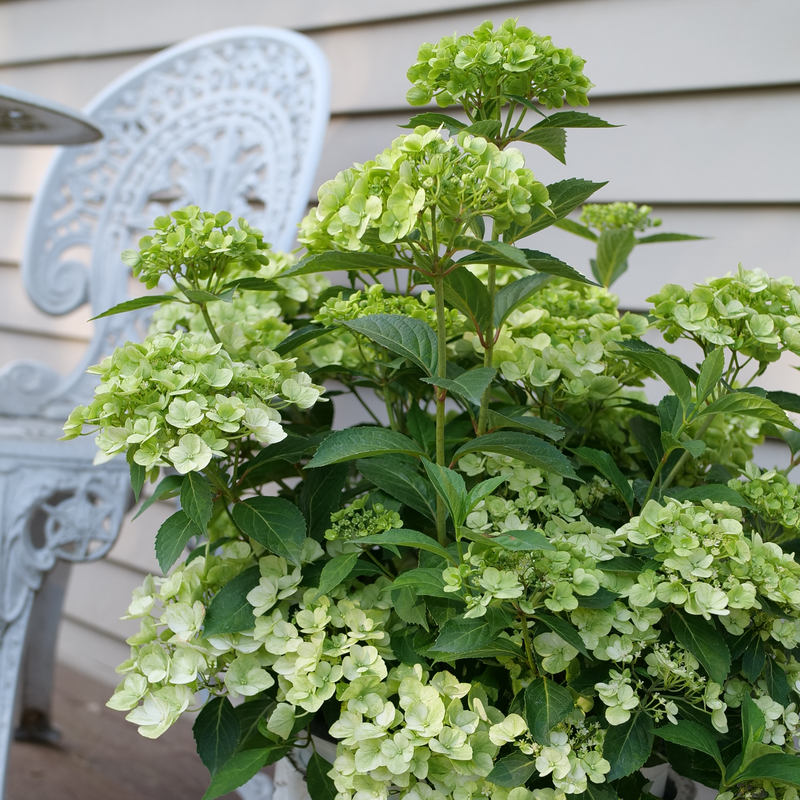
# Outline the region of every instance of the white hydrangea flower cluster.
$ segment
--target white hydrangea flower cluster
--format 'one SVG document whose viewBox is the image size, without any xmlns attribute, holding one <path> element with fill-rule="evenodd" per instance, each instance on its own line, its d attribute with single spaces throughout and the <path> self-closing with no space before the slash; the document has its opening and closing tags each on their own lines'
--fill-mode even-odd
<svg viewBox="0 0 800 800">
<path fill-rule="evenodd" d="M 97 462 L 101 463 L 124 451 L 133 450 L 133 461 L 147 468 L 172 465 L 180 474 L 204 469 L 213 457 L 223 457 L 231 442 L 249 437 L 264 445 L 285 439 L 279 409 L 293 403 L 300 408 L 312 407 L 325 389 L 312 383 L 308 374 L 296 371 L 293 359 L 282 359 L 266 347 L 260 347 L 255 361 L 237 362 L 206 333 L 176 333 L 151 334 L 142 344 L 128 343 L 88 372 L 101 376 L 91 405 L 75 408 L 64 427 L 66 438 L 78 437 L 86 426 L 99 429 Z"/>
</svg>

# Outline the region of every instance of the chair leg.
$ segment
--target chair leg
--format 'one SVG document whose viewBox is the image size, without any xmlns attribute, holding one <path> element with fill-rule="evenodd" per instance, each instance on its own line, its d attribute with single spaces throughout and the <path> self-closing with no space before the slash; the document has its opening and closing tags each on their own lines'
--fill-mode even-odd
<svg viewBox="0 0 800 800">
<path fill-rule="evenodd" d="M 33 601 L 33 591 L 27 589 L 28 595 L 20 612 L 13 620 L 0 629 L 0 800 L 4 797 L 6 770 L 10 744 L 17 683 L 25 645 L 26 633 Z"/>
<path fill-rule="evenodd" d="M 56 642 L 62 607 L 71 569 L 71 563 L 61 560 L 43 578 L 41 586 L 34 597 L 21 671 L 19 692 L 21 713 L 15 735 L 15 740 L 46 744 L 56 744 L 60 739 L 60 733 L 52 725 L 52 697 Z"/>
</svg>

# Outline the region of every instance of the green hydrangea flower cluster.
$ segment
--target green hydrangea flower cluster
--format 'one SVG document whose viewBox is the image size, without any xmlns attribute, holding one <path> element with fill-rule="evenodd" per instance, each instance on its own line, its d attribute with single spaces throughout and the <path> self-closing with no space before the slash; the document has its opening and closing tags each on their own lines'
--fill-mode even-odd
<svg viewBox="0 0 800 800">
<path fill-rule="evenodd" d="M 206 333 L 152 334 L 141 344 L 128 343 L 89 371 L 101 377 L 92 404 L 74 409 L 64 427 L 66 439 L 80 436 L 86 427 L 97 429 L 98 464 L 122 452 L 133 451 L 133 461 L 147 468 L 172 466 L 181 474 L 204 469 L 214 457 L 224 457 L 230 442 L 249 437 L 264 445 L 285 439 L 279 409 L 291 403 L 305 409 L 315 404 L 324 388 L 314 385 L 307 374 L 295 371 L 293 360 L 283 360 L 266 347 L 258 348 L 257 361 L 237 362 Z"/>
<path fill-rule="evenodd" d="M 435 219 L 439 240 L 445 242 L 461 232 L 475 216 L 487 216 L 493 219 L 495 232 L 502 232 L 513 223 L 529 222 L 531 206 L 549 204 L 548 191 L 524 165 L 522 153 L 512 148 L 502 151 L 485 139 L 460 133 L 456 139 L 444 139 L 439 130 L 419 125 L 413 133 L 399 137 L 375 159 L 339 173 L 336 178 L 323 184 L 319 191 L 319 205 L 303 219 L 298 239 L 311 253 L 335 249 L 366 252 L 372 248 L 363 241 L 368 231 L 374 231 L 381 243 L 388 246 L 403 240 L 422 227 L 430 230 L 433 207 L 441 211 Z M 456 217 L 462 221 L 454 228 Z"/>
<path fill-rule="evenodd" d="M 548 108 L 561 108 L 565 102 L 572 106 L 588 106 L 588 93 L 593 85 L 583 73 L 585 61 L 567 48 L 555 48 L 550 37 L 540 36 L 509 18 L 497 30 L 489 20 L 478 26 L 471 35 L 445 37 L 436 44 L 422 44 L 415 63 L 407 72 L 408 79 L 414 84 L 407 94 L 407 100 L 412 106 L 427 105 L 433 98 L 441 108 L 460 103 L 468 113 L 478 109 L 490 119 L 506 101 L 509 95 L 521 96 L 528 100 L 537 100 Z"/>
<path fill-rule="evenodd" d="M 381 533 L 396 528 L 402 528 L 403 524 L 399 514 L 395 511 L 385 509 L 381 503 L 368 504 L 371 498 L 367 495 L 358 498 L 345 508 L 332 514 L 331 519 L 332 526 L 325 533 L 325 538 L 331 541 L 338 541 L 346 542 L 367 536 Z"/>
<path fill-rule="evenodd" d="M 273 349 L 292 332 L 292 326 L 285 320 L 309 315 L 316 306 L 319 295 L 331 285 L 324 275 L 301 275 L 282 278 L 281 274 L 296 263 L 294 255 L 274 252 L 269 253 L 269 264 L 260 266 L 257 270 L 246 271 L 244 267 L 233 265 L 225 275 L 231 281 L 250 277 L 275 283 L 275 290 L 239 290 L 233 298 L 227 302 L 221 300 L 208 302 L 206 306 L 208 314 L 224 348 L 235 360 L 254 360 L 263 348 Z M 169 303 L 160 307 L 153 315 L 150 333 L 167 333 L 180 329 L 196 332 L 208 332 L 207 322 L 199 308 L 179 303 Z M 295 353 L 304 364 L 303 351 Z"/>
<path fill-rule="evenodd" d="M 800 496 L 797 484 L 791 483 L 785 475 L 775 470 L 762 470 L 750 460 L 743 469 L 748 480 L 744 481 L 736 479 L 731 480 L 728 485 L 740 493 L 750 504 L 756 513 L 755 525 L 764 536 L 772 540 L 797 537 L 800 533 Z"/>
<path fill-rule="evenodd" d="M 651 218 L 652 207 L 645 205 L 638 206 L 631 202 L 617 202 L 608 204 L 584 204 L 579 221 L 588 227 L 600 232 L 607 230 L 622 229 L 640 232 L 652 227 L 659 227 L 662 221 L 658 218 Z"/>
<path fill-rule="evenodd" d="M 154 223 L 156 233 L 143 237 L 139 243 L 140 250 L 125 250 L 122 255 L 123 261 L 132 268 L 133 274 L 150 289 L 155 288 L 163 276 L 169 276 L 178 286 L 204 281 L 211 292 L 217 289 L 222 280 L 227 278 L 230 267 L 256 272 L 269 262 L 269 244 L 264 242 L 263 233 L 252 227 L 242 218 L 238 219 L 239 229 L 228 225 L 232 218 L 230 213 L 223 211 L 216 214 L 202 211 L 196 206 L 189 206 L 156 219 Z"/>
<path fill-rule="evenodd" d="M 677 285 L 669 284 L 647 300 L 654 305 L 652 313 L 656 320 L 655 324 L 669 343 L 681 338 L 693 340 L 706 350 L 717 345 L 724 345 L 748 359 L 763 363 L 775 362 L 785 350 L 800 354 L 800 292 L 791 278 L 773 279 L 760 269 L 746 270 L 740 265 L 736 274 L 699 284 L 691 292 Z"/>
</svg>

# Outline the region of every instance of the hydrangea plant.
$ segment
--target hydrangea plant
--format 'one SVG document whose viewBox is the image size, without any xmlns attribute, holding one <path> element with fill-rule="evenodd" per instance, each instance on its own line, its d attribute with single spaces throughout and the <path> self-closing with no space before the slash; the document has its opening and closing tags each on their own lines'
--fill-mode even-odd
<svg viewBox="0 0 800 800">
<path fill-rule="evenodd" d="M 721 800 L 797 798 L 800 683 L 800 568 L 793 555 L 800 540 L 800 499 L 788 471 L 800 461 L 800 433 L 785 412 L 800 411 L 800 396 L 757 387 L 767 365 L 800 348 L 800 288 L 747 268 L 690 289 L 669 285 L 652 298 L 648 316 L 620 312 L 608 286 L 623 272 L 635 244 L 691 238 L 677 234 L 639 235 L 657 224 L 647 206 L 583 204 L 604 184 L 575 178 L 544 186 L 512 143 L 534 144 L 563 161 L 567 127 L 610 127 L 582 111 L 547 111 L 589 103 L 583 59 L 512 21 L 423 46 L 409 73 L 411 104 L 460 105 L 466 120 L 426 110 L 382 153 L 326 182 L 300 229 L 301 258 L 275 253 L 246 221 L 189 207 L 156 220 L 153 234 L 122 256 L 149 289 L 173 281 L 168 293 L 131 300 L 106 313 L 159 305 L 144 343 L 128 343 L 91 371 L 100 376 L 93 402 L 72 412 L 66 437 L 96 433 L 100 461 L 126 454 L 136 496 L 148 478 L 155 484 L 143 506 L 178 497 L 181 507 L 158 529 L 154 548 L 164 575 L 147 577 L 125 615 L 141 622 L 110 707 L 124 711 L 145 737 L 157 738 L 184 714 L 193 714 L 198 753 L 212 776 L 205 800 L 222 796 L 295 748 L 312 747 L 306 778 L 314 800 L 567 800 L 637 800 L 651 795 L 640 768 L 670 761 L 678 772 L 717 789 Z M 593 281 L 555 256 L 533 249 L 530 236 L 555 225 L 597 243 Z M 764 434 L 784 438 L 793 456 L 787 469 L 761 470 L 751 459 Z M 697 344 L 697 363 L 687 364 L 644 340 L 651 331 Z M 372 422 L 332 432 L 333 405 L 360 402 Z M 669 391 L 656 406 L 643 393 L 644 380 L 660 378 Z M 317 736 L 337 743 L 332 764 L 316 752 Z M 348 274 L 346 284 L 331 286 L 324 273 Z M 528 112 L 541 118 L 525 130 Z"/>
</svg>

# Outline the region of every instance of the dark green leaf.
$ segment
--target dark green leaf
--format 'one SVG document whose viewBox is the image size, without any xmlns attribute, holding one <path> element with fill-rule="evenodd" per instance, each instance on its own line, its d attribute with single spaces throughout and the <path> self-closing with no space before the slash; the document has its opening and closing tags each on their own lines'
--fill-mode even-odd
<svg viewBox="0 0 800 800">
<path fill-rule="evenodd" d="M 569 622 L 559 617 L 537 612 L 536 619 L 543 623 L 545 626 L 558 635 L 566 642 L 585 656 L 589 658 L 589 654 L 576 628 Z"/>
<path fill-rule="evenodd" d="M 704 401 L 714 389 L 721 379 L 725 363 L 725 348 L 721 347 L 716 347 L 705 359 L 702 363 L 696 389 L 696 396 L 698 404 Z"/>
<path fill-rule="evenodd" d="M 764 643 L 760 635 L 755 635 L 742 655 L 742 672 L 749 681 L 754 684 L 760 676 L 765 666 L 766 658 Z"/>
<path fill-rule="evenodd" d="M 531 530 L 520 530 L 516 531 L 507 531 L 500 534 L 485 537 L 485 540 L 490 543 L 501 547 L 508 550 L 517 551 L 547 550 L 552 551 L 558 549 L 540 532 Z"/>
<path fill-rule="evenodd" d="M 797 430 L 784 411 L 773 401 L 750 393 L 741 391 L 728 394 L 716 399 L 700 411 L 698 417 L 718 414 L 729 415 L 739 415 L 759 419 L 779 426 Z"/>
<path fill-rule="evenodd" d="M 545 115 L 541 110 L 533 101 L 523 96 L 514 94 L 506 94 L 507 99 L 523 106 L 533 111 L 545 119 Z"/>
<path fill-rule="evenodd" d="M 629 422 L 629 426 L 637 442 L 639 443 L 653 470 L 657 469 L 659 463 L 663 455 L 663 450 L 660 439 L 660 429 L 657 424 L 640 416 L 635 416 Z"/>
<path fill-rule="evenodd" d="M 236 289 L 250 291 L 268 291 L 281 292 L 281 286 L 273 281 L 262 278 L 254 277 L 247 277 L 230 281 L 224 284 L 223 289 Z"/>
<path fill-rule="evenodd" d="M 651 717 L 641 709 L 633 712 L 631 717 L 627 722 L 617 726 L 610 726 L 607 731 L 603 747 L 603 757 L 611 764 L 611 769 L 606 776 L 606 781 L 612 781 L 628 775 L 642 767 L 651 754 L 653 739 L 653 725 Z"/>
<path fill-rule="evenodd" d="M 417 531 L 406 529 L 393 529 L 382 533 L 359 538 L 357 543 L 368 545 L 374 544 L 412 547 L 433 553 L 449 561 L 453 562 L 453 557 L 433 538 Z"/>
<path fill-rule="evenodd" d="M 191 538 L 201 536 L 205 533 L 189 518 L 185 511 L 181 510 L 167 518 L 159 529 L 155 541 L 155 551 L 159 565 L 165 575 L 180 556 Z"/>
<path fill-rule="evenodd" d="M 342 493 L 349 471 L 349 467 L 345 462 L 305 472 L 303 484 L 298 500 L 298 504 L 307 522 L 309 536 L 319 541 L 323 539 L 325 531 L 330 527 L 332 513 L 338 510 L 341 500 Z"/>
<path fill-rule="evenodd" d="M 497 631 L 492 622 L 491 616 L 488 612 L 485 616 L 477 618 L 454 617 L 450 619 L 441 627 L 439 635 L 431 649 L 443 654 L 462 653 L 480 649 L 490 644 L 496 635 Z"/>
<path fill-rule="evenodd" d="M 576 221 L 568 219 L 564 219 L 554 223 L 554 226 L 558 228 L 594 242 L 598 241 L 599 237 L 586 226 Z"/>
<path fill-rule="evenodd" d="M 611 559 L 597 562 L 596 568 L 608 572 L 623 572 L 639 573 L 643 571 L 645 562 L 637 558 L 625 556 L 618 556 Z"/>
<path fill-rule="evenodd" d="M 253 629 L 255 622 L 253 608 L 247 600 L 247 594 L 259 585 L 260 577 L 259 567 L 255 566 L 246 570 L 228 582 L 213 598 L 209 604 L 204 623 L 204 637 Z"/>
<path fill-rule="evenodd" d="M 322 569 L 317 592 L 315 599 L 319 598 L 333 590 L 347 578 L 353 570 L 355 564 L 359 557 L 360 553 L 356 552 L 335 557 L 326 563 Z"/>
<path fill-rule="evenodd" d="M 554 441 L 559 441 L 564 438 L 565 431 L 563 427 L 537 417 L 526 415 L 530 409 L 526 407 L 509 407 L 495 411 L 489 410 L 489 426 L 496 429 L 508 427 L 522 428 L 547 437 Z"/>
<path fill-rule="evenodd" d="M 800 789 L 800 760 L 797 756 L 784 753 L 772 753 L 757 758 L 741 770 L 735 777 L 736 783 L 744 783 L 748 781 L 763 780 L 790 785 Z"/>
<path fill-rule="evenodd" d="M 329 326 L 325 327 L 314 324 L 310 324 L 294 331 L 276 346 L 272 349 L 279 355 L 284 356 L 298 348 L 303 346 L 335 330 L 335 326 Z"/>
<path fill-rule="evenodd" d="M 431 376 L 436 375 L 438 362 L 436 333 L 425 321 L 397 314 L 376 314 L 342 322 L 346 327 L 365 336 L 393 353 L 409 360 Z"/>
<path fill-rule="evenodd" d="M 445 599 L 458 599 L 457 595 L 445 592 L 441 569 L 425 568 L 418 568 L 401 573 L 390 586 L 391 591 L 402 588 L 411 588 L 417 595 L 429 597 L 439 597 Z"/>
<path fill-rule="evenodd" d="M 255 497 L 233 505 L 232 514 L 235 522 L 244 533 L 273 553 L 282 557 L 296 566 L 300 565 L 300 555 L 306 536 L 306 522 L 300 510 L 293 504 L 285 499 L 274 497 Z"/>
<path fill-rule="evenodd" d="M 580 481 L 569 461 L 557 448 L 533 435 L 521 433 L 500 431 L 475 438 L 458 449 L 453 456 L 454 462 L 467 453 L 478 452 L 487 452 L 510 456 L 540 469 Z"/>
<path fill-rule="evenodd" d="M 769 391 L 765 393 L 766 398 L 777 405 L 783 410 L 796 413 L 800 413 L 800 396 L 791 392 L 781 391 Z M 747 390 L 751 392 L 756 390 Z"/>
<path fill-rule="evenodd" d="M 185 476 L 181 475 L 168 475 L 159 482 L 152 495 L 146 499 L 133 519 L 138 517 L 148 508 L 160 499 L 168 499 L 177 495 L 181 488 Z"/>
<path fill-rule="evenodd" d="M 434 112 L 425 112 L 414 116 L 410 119 L 408 124 L 399 126 L 402 128 L 412 128 L 422 125 L 434 128 L 442 126 L 451 133 L 455 133 L 467 127 L 467 123 L 462 122 L 442 113 Z"/>
<path fill-rule="evenodd" d="M 671 627 L 677 641 L 693 655 L 704 667 L 713 681 L 723 685 L 729 673 L 731 665 L 731 656 L 725 641 L 712 624 L 701 618 L 687 614 L 683 609 L 675 608 L 671 618 Z"/>
<path fill-rule="evenodd" d="M 697 236 L 675 233 L 658 233 L 637 239 L 637 244 L 668 242 L 682 241 L 701 240 L 708 237 Z"/>
<path fill-rule="evenodd" d="M 471 512 L 482 500 L 492 494 L 497 488 L 508 480 L 508 475 L 500 475 L 482 481 L 474 486 L 468 493 L 466 500 L 467 513 Z"/>
<path fill-rule="evenodd" d="M 468 318 L 479 333 L 486 333 L 490 326 L 492 317 L 491 310 L 491 298 L 482 281 L 464 267 L 454 270 L 445 277 L 444 286 L 445 301 L 452 307 L 458 310 Z"/>
<path fill-rule="evenodd" d="M 306 783 L 311 800 L 335 800 L 337 793 L 336 787 L 328 774 L 332 769 L 332 765 L 318 754 L 315 751 L 311 756 L 306 769 Z"/>
<path fill-rule="evenodd" d="M 515 140 L 536 145 L 537 145 L 553 156 L 563 164 L 566 164 L 565 151 L 567 138 L 566 133 L 562 128 L 555 127 L 547 128 L 542 128 L 538 127 L 547 121 L 545 120 L 527 131 Z"/>
<path fill-rule="evenodd" d="M 266 720 L 278 704 L 272 692 L 258 694 L 250 698 L 236 707 L 235 711 L 241 732 L 238 751 L 267 747 L 272 743 L 259 732 L 259 723 Z"/>
<path fill-rule="evenodd" d="M 201 290 L 194 290 L 181 288 L 182 293 L 193 303 L 200 305 L 203 305 L 209 302 L 224 301 L 230 301 L 230 294 L 227 298 L 222 295 L 217 295 L 207 291 Z"/>
<path fill-rule="evenodd" d="M 524 786 L 527 780 L 533 775 L 536 770 L 534 759 L 518 751 L 502 758 L 496 762 L 493 769 L 486 780 L 499 786 L 507 788 L 514 788 Z"/>
<path fill-rule="evenodd" d="M 461 527 L 465 521 L 468 511 L 466 506 L 467 498 L 467 492 L 464 480 L 460 473 L 448 468 L 439 466 L 424 458 L 422 462 L 427 474 L 437 493 L 443 500 L 456 526 Z"/>
<path fill-rule="evenodd" d="M 550 208 L 552 215 L 537 207 L 531 209 L 531 222 L 526 225 L 513 228 L 506 237 L 510 241 L 515 241 L 533 234 L 545 228 L 566 217 L 592 195 L 607 183 L 595 183 L 581 179 L 573 178 L 552 184 L 547 187 L 551 203 Z"/>
<path fill-rule="evenodd" d="M 622 497 L 629 511 L 633 510 L 634 500 L 633 491 L 627 480 L 619 469 L 613 458 L 606 452 L 585 447 L 580 447 L 572 451 L 592 466 L 615 487 Z"/>
<path fill-rule="evenodd" d="M 117 314 L 140 309 L 164 303 L 177 301 L 176 297 L 168 295 L 149 295 L 132 299 L 116 305 L 104 312 L 90 319 L 90 321 Z"/>
<path fill-rule="evenodd" d="M 551 114 L 533 127 L 538 128 L 609 128 L 622 127 L 607 122 L 597 117 L 589 115 L 588 113 L 575 111 L 564 111 Z"/>
<path fill-rule="evenodd" d="M 416 625 L 428 631 L 428 625 L 425 601 L 422 596 L 418 596 L 416 592 L 412 587 L 407 586 L 390 591 L 393 604 L 393 609 L 401 619 L 411 625 Z M 395 643 L 394 634 L 391 641 L 393 647 Z M 412 661 L 407 663 L 416 663 Z"/>
<path fill-rule="evenodd" d="M 398 268 L 408 268 L 409 264 L 389 256 L 368 252 L 356 252 L 326 251 L 322 253 L 309 255 L 282 273 L 281 278 L 300 275 L 343 270 L 363 270 L 368 271 L 376 269 L 384 270 Z"/>
<path fill-rule="evenodd" d="M 203 708 L 196 719 L 193 728 L 193 733 L 200 759 L 213 776 L 219 769 L 234 753 L 238 745 L 241 733 L 240 725 L 235 711 L 227 697 L 213 697 Z"/>
<path fill-rule="evenodd" d="M 432 520 L 436 519 L 436 495 L 429 483 L 418 473 L 415 466 L 394 456 L 383 456 L 361 460 L 357 464 L 358 470 L 364 477 L 386 493 Z"/>
<path fill-rule="evenodd" d="M 572 713 L 574 706 L 573 698 L 569 691 L 553 680 L 546 677 L 534 678 L 525 691 L 525 714 L 529 729 L 535 741 L 542 745 L 550 745 L 549 734 L 552 729 Z"/>
<path fill-rule="evenodd" d="M 784 706 L 788 706 L 790 702 L 790 686 L 783 668 L 775 661 L 773 657 L 769 657 L 766 661 L 764 671 L 764 678 L 766 682 L 769 696 L 774 700 Z"/>
<path fill-rule="evenodd" d="M 147 471 L 145 467 L 135 462 L 132 457 L 133 451 L 128 451 L 128 460 L 130 472 L 130 479 L 131 485 L 134 495 L 135 502 L 139 501 L 140 494 L 146 478 Z"/>
<path fill-rule="evenodd" d="M 357 427 L 331 433 L 320 445 L 307 468 L 314 468 L 365 457 L 399 453 L 417 456 L 423 455 L 422 451 L 414 441 L 397 432 L 382 428 Z"/>
<path fill-rule="evenodd" d="M 519 645 L 504 637 L 496 637 L 487 645 L 478 649 L 459 653 L 438 653 L 434 648 L 430 648 L 427 652 L 429 656 L 433 657 L 437 660 L 449 662 L 463 659 L 518 658 L 525 662 L 525 655 Z"/>
<path fill-rule="evenodd" d="M 414 403 L 411 406 L 407 415 L 406 420 L 408 431 L 416 442 L 424 449 L 426 453 L 432 453 L 435 447 L 435 442 L 436 428 L 434 420 L 428 412 L 420 408 L 420 406 Z"/>
<path fill-rule="evenodd" d="M 500 120 L 483 120 L 472 124 L 462 129 L 466 133 L 482 137 L 490 140 L 497 136 L 500 132 L 502 124 Z"/>
<path fill-rule="evenodd" d="M 557 259 L 544 253 L 521 248 L 520 250 L 526 257 L 528 263 L 528 267 L 542 273 L 575 281 L 581 283 L 592 285 L 598 285 L 572 267 Z"/>
<path fill-rule="evenodd" d="M 690 721 L 681 719 L 677 724 L 668 724 L 654 731 L 655 735 L 663 739 L 693 750 L 698 750 L 712 757 L 720 767 L 724 767 L 719 747 L 713 735 L 710 731 L 698 724 Z"/>
<path fill-rule="evenodd" d="M 662 378 L 678 399 L 683 409 L 687 410 L 692 401 L 692 391 L 690 382 L 680 365 L 674 358 L 658 351 L 644 343 L 630 341 L 618 344 L 624 354 L 630 361 L 646 368 Z"/>
<path fill-rule="evenodd" d="M 213 800 L 231 792 L 248 782 L 260 769 L 268 763 L 273 748 L 262 748 L 243 751 L 235 755 L 224 764 L 214 776 L 209 787 L 203 796 L 202 800 Z"/>
<path fill-rule="evenodd" d="M 755 744 L 762 743 L 763 737 L 766 731 L 766 719 L 764 714 L 748 694 L 743 698 L 741 707 L 742 717 L 742 742 L 745 753 L 750 745 Z"/>
<path fill-rule="evenodd" d="M 551 276 L 541 273 L 522 278 L 511 282 L 496 293 L 494 305 L 494 328 L 499 328 L 503 325 L 511 312 L 521 305 L 526 302 L 551 280 Z"/>
<path fill-rule="evenodd" d="M 600 587 L 593 595 L 587 596 L 578 596 L 578 607 L 596 609 L 603 609 L 611 607 L 621 596 L 604 588 Z"/>
<path fill-rule="evenodd" d="M 478 367 L 463 373 L 457 379 L 439 378 L 422 378 L 423 382 L 442 388 L 475 405 L 480 405 L 483 394 L 492 382 L 496 373 L 496 369 L 485 367 Z"/>
<path fill-rule="evenodd" d="M 627 266 L 627 258 L 635 247 L 636 241 L 632 231 L 625 229 L 610 229 L 602 231 L 598 244 L 596 262 L 596 276 L 602 285 L 608 289 L 624 271 L 623 266 Z"/>
<path fill-rule="evenodd" d="M 185 475 L 181 488 L 180 500 L 182 508 L 190 519 L 205 533 L 213 511 L 213 498 L 211 490 L 207 481 L 200 473 L 190 472 Z"/>
</svg>

